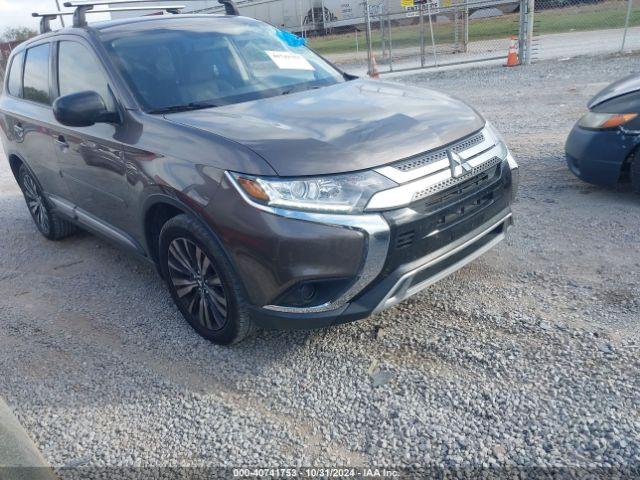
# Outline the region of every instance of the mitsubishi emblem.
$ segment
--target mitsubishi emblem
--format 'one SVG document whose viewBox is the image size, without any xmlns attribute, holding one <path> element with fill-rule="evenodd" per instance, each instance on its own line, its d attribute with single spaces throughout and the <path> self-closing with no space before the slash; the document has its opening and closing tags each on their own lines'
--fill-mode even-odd
<svg viewBox="0 0 640 480">
<path fill-rule="evenodd" d="M 461 156 L 454 151 L 450 149 L 446 151 L 450 166 L 451 174 L 452 178 L 457 178 L 471 170 L 471 166 L 467 163 L 465 163 Z M 460 169 L 456 168 L 460 166 Z"/>
</svg>

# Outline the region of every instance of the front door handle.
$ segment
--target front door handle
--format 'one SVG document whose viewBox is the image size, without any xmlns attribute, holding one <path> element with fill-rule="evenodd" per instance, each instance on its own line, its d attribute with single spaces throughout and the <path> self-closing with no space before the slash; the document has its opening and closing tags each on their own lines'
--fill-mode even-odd
<svg viewBox="0 0 640 480">
<path fill-rule="evenodd" d="M 13 126 L 14 131 L 15 135 L 19 138 L 22 138 L 24 134 L 24 127 L 20 124 L 18 123 Z"/>
<path fill-rule="evenodd" d="M 55 143 L 63 150 L 68 148 L 69 146 L 64 136 L 63 135 L 59 135 L 55 140 Z"/>
</svg>

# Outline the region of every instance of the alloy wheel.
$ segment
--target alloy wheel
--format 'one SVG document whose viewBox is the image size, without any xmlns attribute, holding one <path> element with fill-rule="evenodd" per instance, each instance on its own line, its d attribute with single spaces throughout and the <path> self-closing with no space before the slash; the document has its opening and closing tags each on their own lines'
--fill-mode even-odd
<svg viewBox="0 0 640 480">
<path fill-rule="evenodd" d="M 49 218 L 43 198 L 34 180 L 29 173 L 23 176 L 23 189 L 27 204 L 34 220 L 40 229 L 44 232 L 49 232 Z"/>
<path fill-rule="evenodd" d="M 179 299 L 190 314 L 199 321 L 202 326 L 210 330 L 219 330 L 225 325 L 227 318 L 227 297 L 220 277 L 206 253 L 192 241 L 182 236 L 171 240 L 168 251 L 168 265 L 171 282 Z"/>
</svg>

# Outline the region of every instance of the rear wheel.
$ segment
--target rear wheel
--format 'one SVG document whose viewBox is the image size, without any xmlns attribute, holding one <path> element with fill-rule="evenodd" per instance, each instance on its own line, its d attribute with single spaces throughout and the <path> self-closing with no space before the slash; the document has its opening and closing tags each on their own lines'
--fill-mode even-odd
<svg viewBox="0 0 640 480">
<path fill-rule="evenodd" d="M 167 222 L 163 227 L 160 234 L 160 267 L 173 299 L 184 317 L 201 336 L 215 343 L 225 345 L 239 342 L 251 332 L 252 327 L 246 307 L 246 301 L 239 281 L 229 262 L 222 252 L 216 239 L 198 222 L 186 215 L 178 215 Z"/>
<path fill-rule="evenodd" d="M 76 231 L 76 227 L 71 223 L 59 217 L 51 208 L 43 194 L 40 186 L 35 177 L 26 166 L 22 165 L 19 170 L 19 185 L 22 191 L 30 213 L 36 226 L 43 236 L 51 240 L 58 240 L 67 237 Z"/>
</svg>

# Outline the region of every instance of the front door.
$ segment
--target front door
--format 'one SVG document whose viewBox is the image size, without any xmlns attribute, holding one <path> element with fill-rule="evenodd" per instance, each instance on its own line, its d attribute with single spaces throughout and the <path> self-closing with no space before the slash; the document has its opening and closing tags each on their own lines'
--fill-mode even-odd
<svg viewBox="0 0 640 480">
<path fill-rule="evenodd" d="M 132 219 L 131 190 L 126 178 L 126 167 L 123 157 L 123 145 L 117 141 L 119 125 L 104 123 L 99 123 L 89 127 L 68 127 L 58 124 L 55 141 L 62 176 L 65 180 L 73 202 L 79 210 L 112 227 L 126 231 Z M 103 99 L 108 110 L 115 111 L 116 105 L 108 80 L 99 60 L 92 51 L 90 46 L 75 40 L 63 40 L 57 43 L 57 85 L 60 96 L 89 90 L 99 93 Z"/>
</svg>

